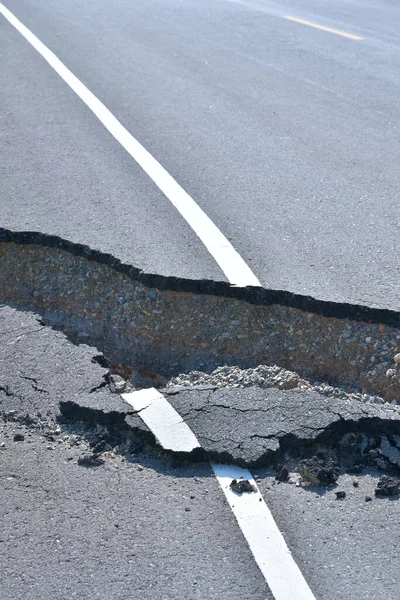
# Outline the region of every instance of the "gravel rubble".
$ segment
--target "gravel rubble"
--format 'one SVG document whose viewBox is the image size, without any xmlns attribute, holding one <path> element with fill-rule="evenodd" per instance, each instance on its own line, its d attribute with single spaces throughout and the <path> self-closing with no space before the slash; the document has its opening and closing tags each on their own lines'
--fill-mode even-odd
<svg viewBox="0 0 400 600">
<path fill-rule="evenodd" d="M 237 366 L 220 366 L 209 374 L 196 370 L 178 375 L 166 383 L 166 388 L 175 387 L 193 388 L 199 386 L 208 386 L 218 388 L 228 387 L 241 388 L 256 386 L 266 389 L 273 387 L 283 390 L 295 389 L 314 390 L 328 397 L 355 400 L 371 404 L 382 404 L 386 402 L 382 397 L 353 391 L 349 392 L 337 387 L 324 383 L 308 380 L 301 377 L 298 373 L 276 366 L 259 365 L 255 368 L 242 369 Z"/>
</svg>

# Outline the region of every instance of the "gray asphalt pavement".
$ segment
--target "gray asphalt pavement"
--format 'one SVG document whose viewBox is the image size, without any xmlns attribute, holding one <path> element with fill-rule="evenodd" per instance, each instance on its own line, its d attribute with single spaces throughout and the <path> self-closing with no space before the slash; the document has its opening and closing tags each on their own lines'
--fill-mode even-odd
<svg viewBox="0 0 400 600">
<path fill-rule="evenodd" d="M 0 472 L 2 527 L 0 537 L 2 578 L 0 596 L 4 600 L 23 598 L 30 600 L 110 599 L 127 600 L 140 597 L 147 600 L 204 599 L 228 598 L 234 600 L 249 597 L 259 600 L 273 600 L 265 582 L 256 565 L 209 466 L 174 467 L 164 461 L 138 453 L 133 462 L 121 462 L 121 458 L 110 459 L 98 469 L 85 468 L 76 464 L 83 451 L 80 446 L 70 448 L 63 444 L 53 444 L 38 434 L 26 432 L 23 426 L 0 425 L 0 440 L 5 443 L 5 449 L 0 449 Z M 23 442 L 13 442 L 13 435 L 21 432 L 27 436 Z"/>
<path fill-rule="evenodd" d="M 398 600 L 400 593 L 398 574 L 398 563 L 399 545 L 398 541 L 399 525 L 398 500 L 382 499 L 374 497 L 374 490 L 381 473 L 372 470 L 361 475 L 342 475 L 338 481 L 338 487 L 333 489 L 313 488 L 299 488 L 294 485 L 277 484 L 272 473 L 260 472 L 258 484 L 270 508 L 279 527 L 288 540 L 288 544 L 303 572 L 307 574 L 309 584 L 319 598 L 326 600 L 361 598 L 368 600 Z M 346 491 L 345 500 L 336 500 L 336 491 Z M 373 501 L 365 502 L 366 495 Z M 354 481 L 359 487 L 353 486 Z"/>
<path fill-rule="evenodd" d="M 76 423 L 58 423 L 60 401 L 100 395 L 111 406 L 119 397 L 104 385 L 106 371 L 95 359 L 96 349 L 71 344 L 63 334 L 43 326 L 35 315 L 0 306 L 0 511 L 2 515 L 0 537 L 0 600 L 66 600 L 79 599 L 126 600 L 138 597 L 150 600 L 245 598 L 249 595 L 257 600 L 273 600 L 271 595 L 208 463 L 182 466 L 138 444 L 131 445 L 129 453 L 109 450 L 104 464 L 92 468 L 78 464 L 79 459 L 90 453 L 88 432 Z M 107 431 L 98 428 L 91 432 L 103 439 Z"/>
<path fill-rule="evenodd" d="M 190 194 L 233 245 L 265 287 L 288 290 L 322 299 L 399 310 L 400 172 L 399 167 L 400 5 L 390 0 L 286 1 L 250 0 L 86 0 L 5 0 L 7 7 L 53 51 Z M 3 516 L 0 538 L 0 600 L 128 599 L 136 596 L 151 600 L 243 598 L 273 599 L 208 464 L 180 464 L 150 444 L 147 428 L 130 446 L 103 448 L 99 465 L 85 466 L 81 460 L 96 442 L 114 441 L 95 419 L 90 426 L 60 419 L 60 405 L 117 405 L 109 373 L 95 358 L 96 350 L 71 344 L 63 335 L 45 327 L 37 316 L 1 306 L 0 315 L 0 511 Z M 0 14 L 0 227 L 50 233 L 109 253 L 148 272 L 198 279 L 225 280 L 222 271 L 179 213 L 80 100 L 15 29 Z M 398 599 L 398 499 L 375 499 L 373 492 L 380 473 L 371 469 L 356 478 L 342 473 L 338 488 L 346 490 L 346 500 L 337 501 L 332 490 L 275 483 L 273 471 L 257 469 L 259 487 L 317 600 Z M 233 391 L 219 392 L 220 404 L 204 412 L 204 394 L 178 393 L 170 403 L 183 410 L 210 454 L 228 452 L 236 460 L 257 460 L 272 445 L 275 453 L 288 420 L 301 446 L 339 422 L 378 426 L 390 408 L 347 409 L 340 400 L 329 415 L 326 398 L 299 391 L 291 392 L 287 420 L 277 408 L 274 427 L 257 392 L 244 391 L 239 416 Z M 311 435 L 307 422 L 296 418 L 296 398 L 315 411 L 315 401 L 322 407 Z M 336 29 L 336 34 L 289 20 L 285 16 Z M 274 390 L 269 401 L 284 402 L 288 395 Z M 340 32 L 364 38 L 358 41 L 341 36 Z M 259 423 L 265 426 L 258 444 Z M 374 446 L 376 460 L 383 460 Z"/>
<path fill-rule="evenodd" d="M 110 376 L 94 348 L 73 345 L 63 334 L 43 325 L 37 315 L 0 306 L 0 511 L 3 516 L 0 540 L 1 599 L 9 600 L 124 599 L 138 597 L 154 600 L 242 598 L 272 600 L 271 595 L 208 463 L 186 462 L 168 456 L 136 434 L 127 439 L 113 430 L 111 424 L 60 418 L 60 406 L 66 402 L 107 406 L 117 412 L 121 399 L 110 387 Z M 398 497 L 378 499 L 374 493 L 381 472 L 368 468 L 358 475 L 340 474 L 337 487 L 301 487 L 276 481 L 274 469 L 253 468 L 254 477 L 294 557 L 317 600 L 365 598 L 397 600 L 400 587 L 398 573 Z M 247 389 L 215 392 L 204 417 L 199 410 L 203 395 L 198 391 L 169 396 L 184 419 L 192 427 L 210 455 L 224 451 L 234 460 L 256 460 L 253 437 L 265 438 L 265 447 L 281 434 L 273 433 L 285 426 L 305 444 L 306 426 L 296 422 L 293 398 L 297 396 L 300 413 L 308 412 L 310 428 L 329 434 L 319 442 L 329 441 L 330 416 L 307 402 L 309 393 L 271 391 L 274 408 L 265 397 L 265 413 L 260 401 L 265 391 Z M 332 402 L 332 410 L 353 411 L 353 417 L 338 415 L 344 421 L 353 419 L 356 428 L 366 426 L 356 414 L 361 403 Z M 81 460 L 99 450 L 100 465 L 84 465 Z M 286 424 L 279 423 L 278 403 L 288 402 Z M 200 419 L 184 414 L 191 402 Z M 334 492 L 344 490 L 346 499 L 338 501 Z M 379 411 L 377 407 L 373 426 L 378 430 Z"/>
<path fill-rule="evenodd" d="M 291 2 L 172 1 L 70 2 L 15 0 L 9 8 L 93 91 L 193 197 L 238 250 L 264 286 L 309 294 L 319 298 L 398 309 L 400 304 L 398 250 L 400 224 L 398 154 L 399 42 L 400 7 L 391 2 Z M 199 278 L 223 279 L 223 275 L 182 218 L 67 87 L 22 38 L 2 18 L 0 42 L 3 59 L 1 64 L 2 140 L 2 225 L 9 228 L 45 230 L 110 252 L 149 271 Z M 365 38 L 358 42 L 283 19 L 286 14 Z"/>
</svg>

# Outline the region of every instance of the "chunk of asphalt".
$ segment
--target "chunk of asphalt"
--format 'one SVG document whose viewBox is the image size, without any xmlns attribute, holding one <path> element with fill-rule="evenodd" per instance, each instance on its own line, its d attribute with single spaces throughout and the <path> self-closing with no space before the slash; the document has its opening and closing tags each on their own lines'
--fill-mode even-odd
<svg viewBox="0 0 400 600">
<path fill-rule="evenodd" d="M 346 492 L 344 491 L 337 491 L 339 492 L 335 492 L 336 498 L 336 500 L 344 500 L 346 497 Z"/>
<path fill-rule="evenodd" d="M 235 492 L 238 494 L 242 494 L 246 492 L 255 492 L 256 488 L 246 479 L 242 480 L 233 479 L 230 484 L 230 488 Z"/>
<path fill-rule="evenodd" d="M 95 455 L 91 455 L 87 454 L 89 455 L 84 455 L 78 458 L 78 462 L 77 460 L 78 465 L 83 466 L 89 468 L 93 468 L 98 467 L 104 464 L 105 460 Z"/>
<path fill-rule="evenodd" d="M 346 434 L 366 435 L 371 437 L 384 435 L 389 436 L 395 441 L 400 432 L 400 408 L 388 404 L 380 405 L 366 404 L 352 400 L 327 397 L 313 390 L 280 390 L 276 388 L 262 389 L 258 387 L 241 389 L 235 388 L 224 388 L 216 390 L 171 390 L 177 392 L 167 396 L 168 400 L 196 435 L 201 445 L 214 461 L 233 462 L 241 466 L 253 466 L 273 465 L 283 461 L 285 453 L 310 452 L 319 445 L 336 448 Z"/>
<path fill-rule="evenodd" d="M 289 472 L 288 468 L 284 465 L 279 464 L 277 467 L 275 479 L 278 481 L 283 482 L 287 482 L 289 479 Z"/>
<path fill-rule="evenodd" d="M 328 486 L 336 483 L 339 475 L 339 466 L 334 460 L 325 460 L 314 456 L 314 457 L 300 461 L 298 466 L 299 472 L 302 478 L 307 480 L 316 486 Z"/>
<path fill-rule="evenodd" d="M 125 418 L 133 412 L 131 408 L 122 400 L 120 396 L 112 393 L 106 390 L 101 390 L 94 394 L 87 394 L 60 401 L 59 405 L 61 414 L 70 421 L 81 421 L 93 426 L 100 425 L 110 427 L 125 427 Z"/>
<path fill-rule="evenodd" d="M 391 478 L 387 476 L 382 476 L 379 480 L 377 486 L 375 490 L 375 494 L 377 497 L 381 497 L 398 496 L 400 492 L 400 482 Z"/>
</svg>

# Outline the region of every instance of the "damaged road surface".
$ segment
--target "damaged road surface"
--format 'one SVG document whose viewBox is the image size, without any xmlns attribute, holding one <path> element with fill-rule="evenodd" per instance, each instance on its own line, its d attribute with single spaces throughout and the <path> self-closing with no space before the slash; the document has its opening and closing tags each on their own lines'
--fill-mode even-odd
<svg viewBox="0 0 400 600">
<path fill-rule="evenodd" d="M 185 389 L 169 386 L 160 391 L 198 438 L 203 453 L 184 456 L 164 451 L 153 434 L 119 393 L 130 394 L 134 387 L 109 371 L 104 357 L 87 346 L 75 346 L 63 334 L 45 326 L 37 315 L 4 306 L 0 307 L 0 409 L 1 413 L 0 450 L 1 509 L 4 524 L 1 535 L 2 592 L 9 599 L 128 598 L 134 593 L 146 599 L 205 598 L 255 598 L 272 600 L 273 596 L 258 567 L 206 459 L 251 466 L 251 481 L 230 479 L 232 492 L 239 500 L 255 496 L 266 501 L 303 576 L 317 599 L 336 600 L 339 588 L 342 598 L 398 599 L 398 496 L 382 497 L 374 493 L 383 474 L 397 481 L 396 463 L 400 416 L 396 407 L 326 397 L 312 390 L 246 389 Z M 322 460 L 335 462 L 339 469 L 336 486 L 316 486 L 299 475 L 299 462 L 312 459 L 317 453 Z M 336 492 L 345 492 L 343 500 L 337 500 Z"/>
<path fill-rule="evenodd" d="M 318 10 L 303 3 L 292 16 L 278 3 L 221 1 L 54 2 L 0 1 L 1 98 L 0 345 L 0 600 L 94 600 L 259 599 L 276 600 L 399 599 L 400 393 L 400 289 L 398 285 L 398 136 L 395 128 L 400 70 L 393 52 L 400 15 L 393 3 L 324 3 Z"/>
<path fill-rule="evenodd" d="M 1 597 L 14 600 L 22 597 L 31 600 L 62 600 L 75 598 L 130 599 L 132 595 L 149 600 L 184 598 L 237 599 L 245 597 L 250 589 L 254 599 L 273 599 L 244 541 L 209 465 L 205 464 L 183 465 L 159 455 L 137 439 L 124 444 L 100 426 L 90 429 L 79 423 L 67 423 L 59 419 L 59 403 L 71 399 L 84 401 L 90 398 L 111 406 L 119 397 L 104 385 L 108 371 L 99 365 L 95 350 L 83 346 L 75 347 L 61 334 L 43 326 L 35 315 L 0 306 L 0 412 L 0 510 L 2 517 L 0 544 Z M 104 462 L 96 467 L 84 464 L 79 460 L 95 451 L 100 452 Z"/>
</svg>

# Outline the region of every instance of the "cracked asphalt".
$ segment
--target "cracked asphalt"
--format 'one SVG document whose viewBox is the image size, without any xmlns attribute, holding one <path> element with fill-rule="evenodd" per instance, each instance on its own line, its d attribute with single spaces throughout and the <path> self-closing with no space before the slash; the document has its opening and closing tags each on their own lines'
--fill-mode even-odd
<svg viewBox="0 0 400 600">
<path fill-rule="evenodd" d="M 202 598 L 252 598 L 264 600 L 272 598 L 207 462 L 181 461 L 162 452 L 139 419 L 109 386 L 110 376 L 102 358 L 93 348 L 73 345 L 63 334 L 43 325 L 37 315 L 0 306 L 0 465 L 2 528 L 0 540 L 1 597 L 13 600 L 23 597 L 32 600 L 87 598 L 132 599 L 132 592 L 149 599 Z M 373 492 L 381 472 L 374 466 L 366 466 L 360 475 L 351 475 L 343 468 L 336 488 L 297 487 L 294 483 L 277 483 L 272 467 L 252 466 L 253 475 L 296 560 L 317 599 L 332 600 L 358 597 L 391 600 L 398 599 L 398 499 L 377 499 Z M 396 435 L 399 419 L 397 409 L 329 399 L 311 391 L 246 389 L 200 390 L 185 391 L 169 389 L 168 399 L 197 434 L 207 453 L 234 462 L 274 461 L 283 455 L 292 471 L 295 454 L 338 445 L 344 458 L 351 445 L 346 433 L 357 424 L 359 434 L 371 440 L 383 426 L 388 439 Z M 102 463 L 94 469 L 80 465 L 77 460 L 89 454 L 99 436 L 112 443 L 101 453 Z M 127 419 L 129 443 L 108 433 Z M 347 491 L 345 500 L 335 500 L 337 490 Z M 67 421 L 59 407 L 70 410 Z M 276 449 L 281 443 L 286 444 L 284 454 Z M 346 443 L 339 444 L 345 434 Z"/>
<path fill-rule="evenodd" d="M 182 465 L 137 447 L 127 458 L 113 452 L 98 469 L 85 468 L 76 462 L 89 450 L 82 437 L 74 434 L 78 427 L 62 425 L 58 431 L 59 401 L 71 398 L 84 400 L 96 396 L 109 403 L 119 397 L 103 387 L 106 371 L 94 358 L 97 352 L 85 346 L 74 346 L 60 333 L 41 325 L 37 316 L 2 306 L 0 310 L 0 415 L 0 511 L 3 516 L 0 543 L 1 599 L 16 600 L 22 597 L 28 600 L 105 599 L 131 599 L 133 594 L 149 600 L 184 598 L 237 599 L 245 597 L 250 588 L 252 597 L 261 600 L 272 598 L 208 464 Z M 24 436 L 22 441 L 14 441 L 14 435 Z"/>
<path fill-rule="evenodd" d="M 298 389 L 282 390 L 275 388 L 264 389 L 255 387 L 246 389 L 228 388 L 207 390 L 202 388 L 185 390 L 170 388 L 165 390 L 170 402 L 196 434 L 204 449 L 212 454 L 213 458 L 220 457 L 240 464 L 255 465 L 280 459 L 287 452 L 298 452 L 303 448 L 310 448 L 316 444 L 331 446 L 339 443 L 345 434 L 355 432 L 360 435 L 374 436 L 384 432 L 395 435 L 400 434 L 400 408 L 389 405 L 376 406 L 340 398 L 329 398 L 315 391 Z"/>
</svg>

